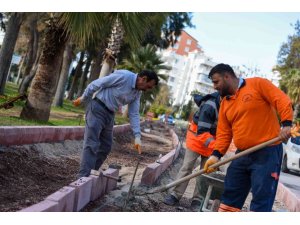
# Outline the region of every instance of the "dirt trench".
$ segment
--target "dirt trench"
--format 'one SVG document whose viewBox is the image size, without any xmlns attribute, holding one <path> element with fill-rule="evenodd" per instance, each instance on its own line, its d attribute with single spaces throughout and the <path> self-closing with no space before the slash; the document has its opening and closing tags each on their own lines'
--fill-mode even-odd
<svg viewBox="0 0 300 225">
<path fill-rule="evenodd" d="M 37 203 L 41 201 L 54 192 L 76 180 L 79 164 L 83 141 L 66 141 L 59 143 L 45 143 L 30 145 L 7 147 L 0 146 L 0 211 L 17 211 L 21 209 Z M 137 152 L 133 149 L 133 135 L 129 132 L 114 136 L 113 150 L 101 168 L 106 170 L 110 164 L 117 164 L 122 166 L 118 174 L 123 178 L 117 185 L 117 189 L 97 200 L 91 202 L 84 208 L 80 211 L 87 212 L 120 212 L 124 211 L 131 212 L 190 212 L 195 211 L 190 208 L 191 198 L 195 185 L 196 179 L 191 180 L 187 189 L 179 204 L 175 206 L 167 206 L 162 202 L 168 192 L 165 192 L 142 196 L 134 195 L 128 201 L 126 209 L 123 207 L 138 158 Z M 144 192 L 152 188 L 167 184 L 175 180 L 183 161 L 185 149 L 181 149 L 179 156 L 172 165 L 162 174 L 154 185 L 150 187 L 140 185 L 141 176 L 147 164 L 155 162 L 159 157 L 159 155 L 165 155 L 174 148 L 171 141 L 171 137 L 167 128 L 163 124 L 158 123 L 150 125 L 145 124 L 142 128 L 143 154 L 134 183 L 134 191 Z M 275 200 L 273 211 L 287 211 L 284 205 L 280 202 Z M 184 135 L 184 131 L 172 126 L 181 140 Z M 250 194 L 242 210 L 248 211 L 251 198 Z M 144 133 L 150 129 L 150 132 Z"/>
<path fill-rule="evenodd" d="M 54 192 L 76 180 L 80 162 L 80 157 L 82 150 L 83 141 L 73 141 L 67 140 L 60 143 L 44 143 L 28 145 L 5 147 L 0 145 L 0 211 L 17 211 L 21 209 L 37 203 L 41 201 Z M 103 165 L 102 169 L 107 169 L 110 164 L 117 164 L 122 166 L 120 173 L 123 177 L 122 181 L 125 184 L 130 183 L 131 178 L 136 162 L 138 156 L 137 152 L 133 149 L 133 136 L 131 132 L 127 132 L 119 135 L 115 135 L 112 151 Z M 139 173 L 144 170 L 147 164 L 152 163 L 158 159 L 159 155 L 164 155 L 173 149 L 171 136 L 167 128 L 162 124 L 153 124 L 151 127 L 151 132 L 142 136 L 143 146 L 143 152 Z M 143 132 L 146 126 L 141 128 Z M 155 137 L 147 137 L 150 134 Z"/>
</svg>

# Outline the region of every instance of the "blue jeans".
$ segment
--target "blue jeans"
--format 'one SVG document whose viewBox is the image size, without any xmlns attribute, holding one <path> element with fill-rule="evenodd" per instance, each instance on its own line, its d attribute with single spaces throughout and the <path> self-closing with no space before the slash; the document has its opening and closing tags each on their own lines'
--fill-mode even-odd
<svg viewBox="0 0 300 225">
<path fill-rule="evenodd" d="M 280 172 L 283 151 L 282 144 L 279 145 L 269 146 L 255 152 L 232 161 L 227 171 L 226 178 L 225 176 L 224 191 L 221 200 L 222 203 L 228 206 L 240 209 L 242 208 L 251 188 L 252 196 L 253 196 L 250 207 L 250 211 L 267 212 L 271 211 L 275 198 Z"/>
<path fill-rule="evenodd" d="M 111 150 L 112 144 L 113 129 L 114 121 L 114 113 L 110 112 L 96 101 L 92 100 L 87 104 L 86 115 L 86 123 L 84 137 L 84 143 L 79 174 L 79 177 L 89 176 L 91 170 L 93 169 L 98 170 L 103 163 L 107 157 Z"/>
</svg>

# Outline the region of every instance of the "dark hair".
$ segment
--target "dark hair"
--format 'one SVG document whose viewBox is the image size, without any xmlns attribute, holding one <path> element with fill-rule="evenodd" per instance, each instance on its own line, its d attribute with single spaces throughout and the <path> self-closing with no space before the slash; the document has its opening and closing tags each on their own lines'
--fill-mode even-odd
<svg viewBox="0 0 300 225">
<path fill-rule="evenodd" d="M 214 74 L 217 73 L 222 74 L 222 75 L 226 72 L 235 77 L 236 77 L 236 76 L 231 66 L 230 65 L 221 63 L 222 64 L 217 64 L 217 65 L 213 67 L 209 73 L 208 78 L 210 78 L 211 79 Z"/>
<path fill-rule="evenodd" d="M 150 80 L 155 80 L 155 84 L 158 85 L 159 80 L 157 75 L 154 71 L 146 70 L 142 70 L 138 75 L 138 76 L 143 77 L 147 76 L 145 77 L 147 77 L 147 82 L 152 81 Z"/>
</svg>

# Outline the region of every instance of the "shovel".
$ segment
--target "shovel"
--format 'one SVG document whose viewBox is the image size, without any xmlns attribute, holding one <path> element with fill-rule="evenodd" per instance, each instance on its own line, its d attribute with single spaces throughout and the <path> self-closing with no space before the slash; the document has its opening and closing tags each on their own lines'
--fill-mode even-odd
<svg viewBox="0 0 300 225">
<path fill-rule="evenodd" d="M 124 202 L 123 208 L 123 212 L 125 210 L 127 206 L 127 202 L 129 201 L 130 195 L 131 194 L 134 181 L 138 167 L 142 158 L 140 155 L 141 154 L 141 150 L 139 147 L 138 152 L 139 154 L 137 162 L 133 176 L 131 181 L 129 190 L 127 194 L 127 196 Z"/>
<path fill-rule="evenodd" d="M 243 156 L 247 155 L 267 146 L 272 144 L 281 140 L 281 137 L 277 137 L 270 140 L 247 149 L 231 157 L 218 162 L 214 164 L 209 167 L 215 169 L 225 164 Z M 202 170 L 196 172 L 177 180 L 166 185 L 155 188 L 144 193 L 136 193 L 136 195 L 145 195 L 152 194 L 165 191 L 172 187 L 189 180 L 193 178 L 207 172 L 203 169 L 200 169 Z"/>
<path fill-rule="evenodd" d="M 223 165 L 236 159 L 254 152 L 260 150 L 260 149 L 275 143 L 282 140 L 281 139 L 280 137 L 275 137 L 275 138 L 247 149 L 231 157 L 218 162 L 214 164 L 209 167 L 215 169 Z M 203 168 L 199 171 L 182 178 L 163 186 L 155 188 L 144 193 L 136 193 L 136 195 L 143 195 L 152 194 L 165 191 L 172 187 L 191 179 L 195 177 L 203 174 L 207 172 Z M 293 126 L 293 128 L 291 128 L 291 136 L 293 137 L 300 136 L 299 129 L 300 131 L 300 126 L 298 122 L 297 121 L 297 125 Z"/>
</svg>

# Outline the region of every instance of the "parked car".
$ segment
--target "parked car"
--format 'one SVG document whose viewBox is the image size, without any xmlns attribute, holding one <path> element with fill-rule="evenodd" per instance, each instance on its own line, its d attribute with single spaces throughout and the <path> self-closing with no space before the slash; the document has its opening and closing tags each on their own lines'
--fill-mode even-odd
<svg viewBox="0 0 300 225">
<path fill-rule="evenodd" d="M 289 170 L 292 170 L 300 172 L 300 137 L 295 137 L 297 138 L 290 138 L 287 143 L 288 144 L 283 144 L 284 153 L 283 154 L 282 171 L 287 173 L 291 171 Z"/>
<path fill-rule="evenodd" d="M 167 123 L 170 125 L 175 125 L 175 120 L 173 116 L 171 115 L 169 115 L 167 119 Z M 160 118 L 160 121 L 165 122 L 166 117 L 164 113 L 163 115 L 162 115 L 158 118 Z"/>
</svg>

